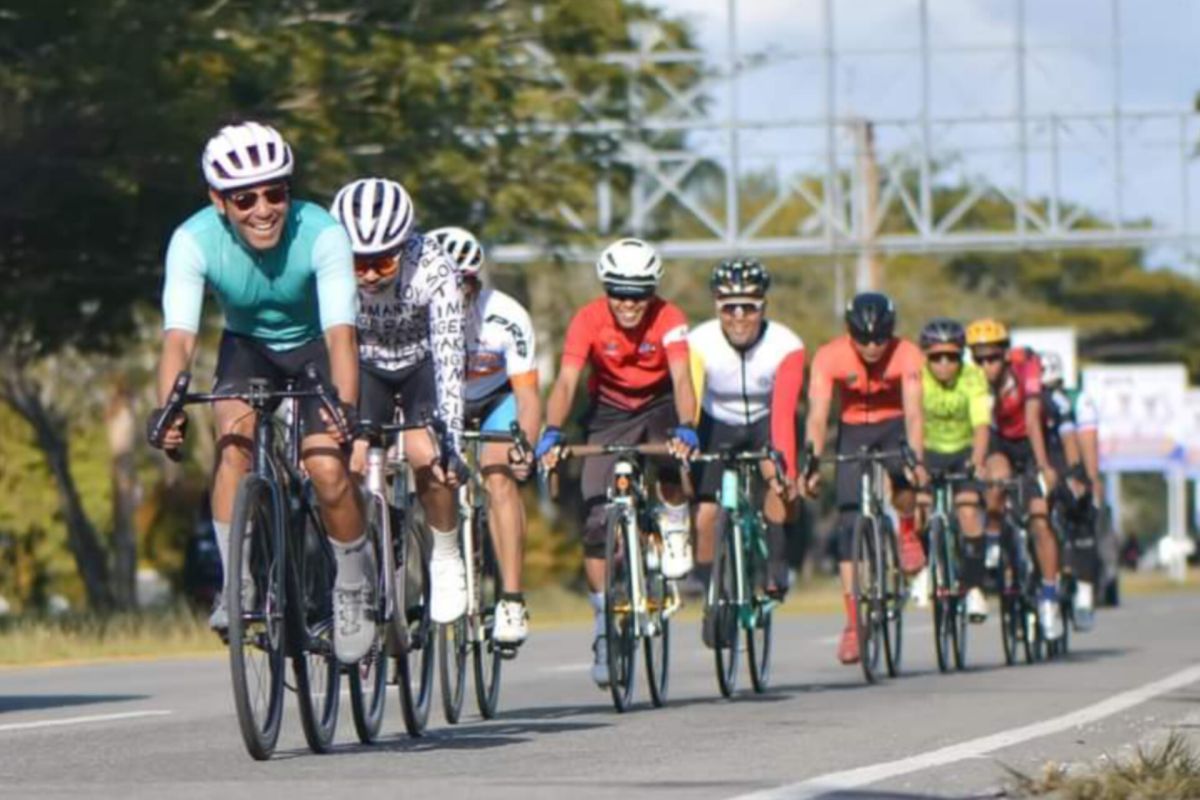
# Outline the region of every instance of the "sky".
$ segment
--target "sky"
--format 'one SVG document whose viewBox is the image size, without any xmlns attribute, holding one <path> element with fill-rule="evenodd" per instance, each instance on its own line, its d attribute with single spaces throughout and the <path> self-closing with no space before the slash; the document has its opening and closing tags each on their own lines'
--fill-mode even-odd
<svg viewBox="0 0 1200 800">
<path fill-rule="evenodd" d="M 1181 124 L 1187 142 L 1200 142 L 1200 119 L 1184 117 L 1200 88 L 1200 0 L 1118 0 L 1120 68 L 1113 69 L 1113 12 L 1111 0 L 1025 0 L 1026 104 L 1030 117 L 1030 188 L 1035 192 L 1050 190 L 1050 137 L 1058 136 L 1061 194 L 1081 200 L 1102 213 L 1113 212 L 1114 154 L 1110 136 L 1115 87 L 1119 86 L 1124 136 L 1121 202 L 1125 219 L 1151 217 L 1163 225 L 1181 227 L 1185 193 L 1200 190 L 1200 170 L 1192 159 L 1187 170 L 1193 188 L 1185 189 L 1181 177 Z M 991 117 L 990 121 L 933 125 L 934 153 L 955 153 L 964 174 L 982 174 L 1011 185 L 1015 167 L 1016 127 L 997 118 L 1011 117 L 1017 107 L 1016 0 L 928 0 L 931 57 L 930 106 L 933 118 Z M 736 21 L 741 52 L 775 54 L 767 66 L 744 70 L 736 84 L 742 119 L 770 122 L 790 120 L 798 123 L 785 129 L 742 135 L 748 167 L 776 166 L 791 171 L 822 171 L 825 86 L 823 0 L 738 0 Z M 833 0 L 838 67 L 835 73 L 837 115 L 875 119 L 880 152 L 914 148 L 919 127 L 898 121 L 917 119 L 920 107 L 919 0 Z M 653 4 L 689 22 L 700 45 L 717 60 L 727 59 L 727 0 L 654 0 Z M 1200 203 L 1189 201 L 1188 222 L 1200 232 Z M 719 90 L 713 114 L 727 115 L 730 99 Z M 1132 115 L 1164 111 L 1163 117 L 1137 118 Z M 1051 126 L 1048 116 L 1075 117 Z M 722 146 L 715 137 L 709 144 L 717 152 Z M 838 148 L 850 152 L 848 138 Z M 1100 114 L 1086 121 L 1076 115 Z"/>
</svg>

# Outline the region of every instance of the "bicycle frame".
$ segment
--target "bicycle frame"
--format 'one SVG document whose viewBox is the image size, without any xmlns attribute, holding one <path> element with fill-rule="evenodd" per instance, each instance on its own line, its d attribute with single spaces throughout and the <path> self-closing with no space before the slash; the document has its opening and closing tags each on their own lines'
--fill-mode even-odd
<svg viewBox="0 0 1200 800">
<path fill-rule="evenodd" d="M 726 461 L 722 473 L 720 504 L 729 514 L 731 519 L 745 522 L 745 524 L 733 523 L 731 532 L 733 544 L 732 549 L 735 567 L 735 601 L 738 607 L 739 620 L 743 628 L 751 629 L 758 626 L 759 611 L 768 612 L 778 603 L 772 599 L 767 599 L 760 608 L 756 607 L 746 582 L 745 554 L 748 548 L 755 548 L 765 564 L 768 554 L 761 512 L 755 503 L 752 490 L 755 470 L 759 459 L 752 454 L 733 463 Z"/>
</svg>

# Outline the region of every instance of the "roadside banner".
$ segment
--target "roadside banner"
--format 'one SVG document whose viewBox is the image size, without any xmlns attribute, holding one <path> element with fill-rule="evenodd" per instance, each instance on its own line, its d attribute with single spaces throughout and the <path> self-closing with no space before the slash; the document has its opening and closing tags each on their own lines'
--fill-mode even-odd
<svg viewBox="0 0 1200 800">
<path fill-rule="evenodd" d="M 1097 365 L 1085 367 L 1083 371 L 1084 390 L 1095 400 L 1099 414 L 1100 451 L 1103 468 L 1125 471 L 1165 471 L 1182 460 L 1186 416 L 1187 372 L 1183 364 L 1156 364 L 1152 365 Z"/>
</svg>

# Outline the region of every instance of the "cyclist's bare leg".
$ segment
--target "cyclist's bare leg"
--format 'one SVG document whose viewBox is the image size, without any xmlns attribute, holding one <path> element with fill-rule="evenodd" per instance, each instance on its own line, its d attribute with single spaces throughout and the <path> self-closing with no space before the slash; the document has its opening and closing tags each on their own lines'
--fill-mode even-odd
<svg viewBox="0 0 1200 800">
<path fill-rule="evenodd" d="M 716 529 L 720 506 L 714 501 L 704 501 L 697 504 L 695 515 L 696 545 L 695 551 L 697 572 L 702 575 L 710 572 L 712 563 L 715 556 L 716 536 Z"/>
<path fill-rule="evenodd" d="M 321 516 L 328 534 L 332 539 L 347 543 L 356 541 L 363 536 L 363 523 L 360 495 L 355 489 L 351 479 L 346 456 L 337 442 L 327 433 L 307 435 L 302 442 L 302 454 L 304 467 L 311 479 L 318 499 Z"/>
<path fill-rule="evenodd" d="M 763 513 L 767 528 L 768 558 L 771 571 L 768 577 L 768 590 L 782 592 L 787 590 L 786 582 L 787 578 L 785 528 L 786 523 L 793 518 L 798 509 L 798 502 L 788 503 L 783 496 L 769 488 L 765 493 L 763 504 Z"/>
<path fill-rule="evenodd" d="M 989 486 L 985 494 L 986 516 L 985 530 L 987 534 L 997 536 L 1001 535 L 1004 501 L 1004 491 L 1002 487 L 996 486 Z M 993 453 L 986 458 L 987 479 L 995 481 L 1003 481 L 1012 478 L 1012 469 L 1008 458 L 1001 453 Z"/>
<path fill-rule="evenodd" d="M 960 530 L 965 538 L 976 539 L 983 536 L 983 527 L 977 495 L 973 492 L 959 492 L 954 497 L 955 511 Z"/>
<path fill-rule="evenodd" d="M 443 483 L 436 481 L 431 467 L 435 459 L 435 447 L 431 435 L 426 430 L 409 430 L 404 433 L 405 457 L 414 470 L 417 495 L 425 514 L 426 521 L 429 526 L 440 531 L 454 531 L 457 524 L 457 500 L 455 491 Z"/>
<path fill-rule="evenodd" d="M 1048 516 L 1048 504 L 1044 498 L 1031 498 L 1029 502 L 1030 528 L 1034 538 L 1036 555 L 1043 579 L 1047 583 L 1057 580 L 1059 568 L 1058 561 L 1058 543 L 1050 526 Z"/>
<path fill-rule="evenodd" d="M 211 504 L 214 520 L 228 525 L 231 521 L 234 501 L 240 479 L 251 469 L 255 415 L 249 404 L 231 400 L 214 403 L 214 410 L 217 439 L 217 462 L 214 473 Z"/>
<path fill-rule="evenodd" d="M 605 589 L 606 569 L 606 563 L 604 557 L 585 557 L 584 564 L 585 577 L 589 590 L 592 594 L 603 594 Z"/>
<path fill-rule="evenodd" d="M 503 591 L 509 593 L 521 592 L 523 559 L 526 525 L 525 511 L 516 480 L 509 464 L 507 444 L 493 442 L 485 445 L 481 456 L 480 465 L 488 495 L 488 519 L 494 546 L 501 570 Z"/>
</svg>

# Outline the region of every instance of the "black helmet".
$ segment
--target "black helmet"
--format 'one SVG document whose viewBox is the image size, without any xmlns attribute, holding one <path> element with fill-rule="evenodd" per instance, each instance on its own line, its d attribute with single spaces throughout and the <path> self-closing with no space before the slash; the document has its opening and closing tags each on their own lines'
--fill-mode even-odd
<svg viewBox="0 0 1200 800">
<path fill-rule="evenodd" d="M 771 280 L 767 268 L 754 258 L 736 258 L 721 262 L 713 270 L 710 280 L 710 287 L 713 295 L 718 298 L 736 296 L 764 297 L 769 288 Z"/>
<path fill-rule="evenodd" d="M 922 350 L 927 350 L 936 345 L 953 345 L 961 349 L 965 347 L 966 338 L 965 329 L 958 321 L 947 318 L 935 318 L 927 323 L 922 330 L 919 337 L 919 343 Z"/>
<path fill-rule="evenodd" d="M 895 307 L 892 301 L 887 295 L 876 292 L 864 292 L 856 295 L 847 306 L 844 318 L 851 336 L 858 341 L 885 341 L 893 336 L 896 319 Z"/>
</svg>

